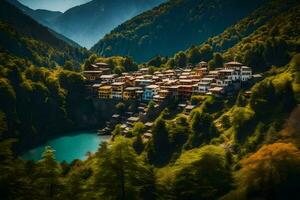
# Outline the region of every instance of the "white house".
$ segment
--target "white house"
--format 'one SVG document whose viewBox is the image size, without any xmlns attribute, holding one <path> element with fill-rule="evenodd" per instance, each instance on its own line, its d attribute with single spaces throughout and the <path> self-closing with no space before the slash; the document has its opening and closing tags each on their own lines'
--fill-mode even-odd
<svg viewBox="0 0 300 200">
<path fill-rule="evenodd" d="M 241 81 L 247 81 L 252 78 L 252 70 L 251 68 L 246 66 L 242 66 L 241 69 Z"/>
</svg>

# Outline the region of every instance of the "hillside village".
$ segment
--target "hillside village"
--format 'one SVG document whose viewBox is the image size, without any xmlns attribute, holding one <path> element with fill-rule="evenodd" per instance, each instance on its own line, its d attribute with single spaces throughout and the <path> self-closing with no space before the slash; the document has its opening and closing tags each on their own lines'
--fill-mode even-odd
<svg viewBox="0 0 300 200">
<path fill-rule="evenodd" d="M 173 99 L 181 101 L 189 100 L 192 95 L 213 95 L 219 97 L 223 97 L 227 95 L 231 95 L 242 87 L 242 85 L 259 76 L 259 75 L 252 75 L 252 69 L 238 62 L 234 61 L 226 63 L 223 68 L 219 68 L 209 71 L 207 62 L 202 61 L 193 68 L 189 67 L 185 68 L 171 69 L 163 71 L 157 71 L 150 75 L 149 68 L 142 68 L 135 72 L 127 73 L 122 73 L 122 75 L 112 74 L 108 64 L 104 63 L 96 63 L 90 66 L 92 70 L 83 71 L 83 74 L 86 80 L 88 93 L 91 97 L 102 99 L 112 99 L 135 100 L 146 102 L 148 102 L 152 100 L 159 103 L 167 99 Z"/>
<path fill-rule="evenodd" d="M 242 88 L 260 79 L 261 75 L 253 75 L 252 68 L 245 66 L 241 63 L 234 61 L 224 64 L 224 67 L 210 70 L 207 62 L 202 61 L 193 67 L 170 69 L 163 71 L 150 72 L 149 68 L 142 68 L 137 71 L 129 73 L 122 73 L 121 75 L 111 74 L 111 70 L 109 65 L 105 63 L 96 63 L 91 65 L 89 70 L 84 71 L 83 74 L 86 80 L 86 87 L 88 95 L 93 98 L 105 101 L 135 101 L 139 103 L 137 112 L 126 112 L 125 117 L 118 114 L 114 114 L 109 122 L 106 123 L 106 127 L 99 131 L 100 134 L 110 134 L 117 124 L 121 124 L 122 133 L 125 134 L 133 127 L 136 122 L 144 122 L 148 131 L 144 133 L 143 137 L 147 139 L 152 137 L 151 130 L 152 123 L 148 120 L 147 113 L 147 103 L 151 101 L 157 105 L 152 109 L 152 113 L 158 113 L 163 110 L 166 105 L 170 102 L 178 101 L 178 108 L 188 114 L 195 106 L 190 104 L 191 97 L 196 95 L 209 96 L 214 96 L 220 98 L 224 98 L 232 95 L 236 93 Z"/>
</svg>

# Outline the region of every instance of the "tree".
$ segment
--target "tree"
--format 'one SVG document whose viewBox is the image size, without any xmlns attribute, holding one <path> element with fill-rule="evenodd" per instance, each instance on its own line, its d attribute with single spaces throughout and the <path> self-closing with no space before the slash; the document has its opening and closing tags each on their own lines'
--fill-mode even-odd
<svg viewBox="0 0 300 200">
<path fill-rule="evenodd" d="M 224 61 L 222 55 L 219 53 L 214 53 L 212 61 L 213 62 L 209 62 L 209 68 L 211 69 L 224 67 L 223 66 Z"/>
<path fill-rule="evenodd" d="M 34 186 L 37 190 L 37 195 L 41 197 L 43 199 L 54 199 L 59 198 L 62 194 L 63 189 L 63 185 L 60 178 L 61 170 L 60 166 L 55 159 L 54 152 L 54 151 L 51 147 L 47 146 L 42 156 L 42 160 L 39 161 L 38 164 L 35 176 L 36 178 L 35 183 L 34 181 Z"/>
<path fill-rule="evenodd" d="M 208 61 L 212 59 L 213 55 L 213 50 L 211 46 L 207 44 L 203 45 L 200 49 L 201 59 L 205 61 Z"/>
<path fill-rule="evenodd" d="M 144 146 L 141 135 L 139 135 L 141 134 L 137 135 L 133 143 L 133 147 L 137 153 L 138 154 L 139 154 L 143 151 L 144 147 Z"/>
<path fill-rule="evenodd" d="M 175 199 L 197 200 L 200 199 L 216 199 L 230 190 L 233 182 L 229 166 L 226 159 L 226 154 L 223 148 L 211 145 L 200 148 L 184 152 L 178 159 L 174 165 L 174 167 L 171 167 L 171 175 L 175 176 L 171 185 L 171 190 Z"/>
<path fill-rule="evenodd" d="M 180 67 L 186 67 L 187 63 L 187 58 L 184 52 L 180 51 L 182 52 L 180 52 L 176 54 L 174 59 L 177 66 Z"/>
<path fill-rule="evenodd" d="M 158 118 L 155 122 L 152 129 L 152 133 L 153 135 L 148 152 L 148 157 L 150 161 L 150 162 L 155 164 L 160 165 L 164 163 L 169 159 L 170 153 L 170 146 L 168 134 L 168 129 L 167 129 L 165 120 L 161 118 Z"/>
<path fill-rule="evenodd" d="M 192 64 L 195 64 L 201 61 L 201 55 L 197 47 L 196 46 L 192 46 L 188 51 L 187 55 L 188 59 L 188 62 Z"/>
<path fill-rule="evenodd" d="M 67 70 L 73 71 L 74 69 L 74 63 L 71 61 L 66 61 L 64 65 L 64 69 Z"/>
<path fill-rule="evenodd" d="M 126 56 L 123 62 L 123 64 L 122 64 L 127 72 L 134 71 L 136 71 L 138 68 L 137 64 L 135 63 L 131 57 Z"/>
<path fill-rule="evenodd" d="M 192 134 L 191 134 L 188 142 L 186 147 L 188 148 L 199 147 L 203 142 L 207 142 L 212 138 L 216 136 L 217 132 L 212 119 L 209 114 L 203 113 L 198 112 L 200 111 L 196 111 L 193 116 L 191 123 L 191 128 Z"/>
<path fill-rule="evenodd" d="M 115 109 L 116 107 L 117 112 L 121 115 L 123 115 L 125 113 L 126 109 L 126 107 L 124 103 L 120 102 L 121 103 L 116 104 Z"/>
<path fill-rule="evenodd" d="M 133 128 L 132 131 L 134 135 L 140 135 L 144 132 L 146 127 L 145 127 L 144 123 L 140 122 L 136 122 L 138 123 L 135 123 Z"/>
<path fill-rule="evenodd" d="M 0 111 L 0 140 L 3 136 L 3 132 L 4 133 L 6 132 L 8 127 L 7 126 L 6 117 L 4 113 Z"/>
<path fill-rule="evenodd" d="M 122 137 L 118 137 L 111 145 L 109 149 L 106 145 L 102 145 L 97 154 L 98 164 L 97 171 L 95 175 L 95 181 L 94 183 L 95 189 L 98 193 L 97 194 L 98 198 L 103 199 L 118 199 L 122 200 L 129 199 L 150 199 L 145 196 L 148 195 L 153 196 L 154 192 L 153 184 L 154 184 L 153 174 L 152 170 L 143 163 L 137 156 L 133 149 L 130 141 Z"/>
<path fill-rule="evenodd" d="M 20 199 L 31 199 L 32 197 L 33 190 L 37 190 L 35 188 L 31 188 L 30 181 L 26 174 L 23 162 L 21 160 L 17 159 L 11 149 L 12 148 L 12 144 L 16 142 L 15 140 L 6 140 L 0 142 L 0 193 L 1 199 L 11 200 Z"/>
<path fill-rule="evenodd" d="M 157 56 L 153 58 L 146 64 L 149 66 L 159 67 L 165 62 L 164 58 L 160 56 Z"/>
<path fill-rule="evenodd" d="M 65 193 L 66 198 L 74 200 L 79 200 L 83 198 L 82 195 L 83 197 L 84 190 L 82 186 L 83 184 L 83 182 L 79 174 L 71 174 L 70 176 L 69 174 L 68 180 L 66 185 L 67 187 Z"/>
<path fill-rule="evenodd" d="M 237 175 L 238 181 L 238 189 L 228 196 L 228 199 L 232 199 L 233 196 L 245 197 L 251 199 L 288 199 L 293 198 L 298 195 L 299 189 L 298 178 L 300 175 L 300 152 L 292 143 L 273 143 L 275 144 L 265 145 L 249 157 L 244 159 L 241 161 L 242 167 Z"/>
</svg>

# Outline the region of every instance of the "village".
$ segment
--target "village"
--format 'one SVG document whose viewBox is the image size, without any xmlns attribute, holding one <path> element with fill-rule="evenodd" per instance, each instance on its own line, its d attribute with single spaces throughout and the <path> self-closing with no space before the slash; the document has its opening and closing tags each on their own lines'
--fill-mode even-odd
<svg viewBox="0 0 300 200">
<path fill-rule="evenodd" d="M 193 95 L 214 95 L 219 97 L 229 95 L 235 91 L 239 90 L 242 85 L 253 78 L 252 69 L 238 62 L 234 61 L 226 63 L 223 68 L 219 68 L 209 71 L 207 62 L 202 61 L 193 68 L 178 69 L 161 71 L 157 71 L 152 74 L 149 73 L 149 68 L 142 68 L 135 72 L 127 73 L 123 73 L 120 75 L 112 74 L 108 64 L 104 63 L 96 63 L 91 66 L 93 70 L 84 71 L 83 74 L 87 82 L 88 95 L 89 95 L 95 98 L 106 99 L 136 100 L 144 102 L 148 102 L 152 100 L 159 103 L 168 98 L 179 100 L 188 100 Z"/>
<path fill-rule="evenodd" d="M 152 102 L 156 103 L 157 111 L 161 107 L 167 102 L 174 101 L 179 102 L 178 107 L 189 112 L 196 106 L 189 104 L 191 97 L 196 95 L 213 96 L 220 98 L 224 98 L 232 95 L 239 91 L 243 86 L 255 81 L 256 79 L 260 78 L 260 74 L 253 75 L 251 68 L 243 65 L 244 64 L 234 61 L 225 63 L 223 67 L 210 70 L 207 62 L 202 61 L 193 67 L 170 69 L 162 71 L 156 71 L 151 74 L 149 68 L 141 68 L 137 71 L 128 73 L 123 73 L 120 75 L 112 74 L 109 64 L 103 63 L 98 63 L 92 64 L 89 70 L 82 72 L 86 80 L 87 95 L 93 98 L 101 100 L 128 101 L 136 101 L 140 104 L 139 108 L 141 112 L 137 113 L 127 112 L 127 118 L 122 119 L 118 113 L 113 115 L 111 121 L 107 122 L 107 126 L 99 131 L 100 134 L 110 134 L 117 123 L 121 125 L 124 134 L 132 128 L 136 122 L 143 121 L 149 131 L 144 134 L 147 139 L 152 137 L 150 129 L 151 129 L 152 123 L 144 119 L 147 103 Z"/>
</svg>

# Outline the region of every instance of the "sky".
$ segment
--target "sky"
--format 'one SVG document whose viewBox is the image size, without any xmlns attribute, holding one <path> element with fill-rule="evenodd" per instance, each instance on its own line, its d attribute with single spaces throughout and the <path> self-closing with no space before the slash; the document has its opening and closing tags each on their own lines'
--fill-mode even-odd
<svg viewBox="0 0 300 200">
<path fill-rule="evenodd" d="M 70 8 L 75 6 L 78 5 L 83 4 L 92 0 L 19 0 L 21 3 L 33 9 L 45 9 L 55 11 L 59 11 L 63 12 Z"/>
</svg>

